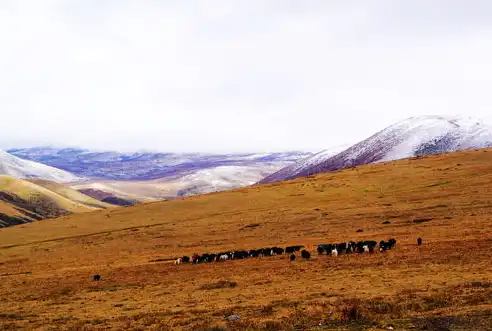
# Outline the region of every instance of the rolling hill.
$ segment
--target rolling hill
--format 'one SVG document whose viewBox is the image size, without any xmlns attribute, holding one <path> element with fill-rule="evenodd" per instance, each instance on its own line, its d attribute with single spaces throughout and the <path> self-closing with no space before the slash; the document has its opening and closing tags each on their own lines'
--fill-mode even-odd
<svg viewBox="0 0 492 331">
<path fill-rule="evenodd" d="M 98 208 L 107 208 L 114 207 L 113 205 L 106 203 L 100 201 L 71 188 L 71 187 L 56 182 L 39 179 L 33 179 L 28 181 L 37 185 L 45 188 L 67 199 L 76 203 L 91 207 Z"/>
<path fill-rule="evenodd" d="M 492 324 L 492 243 L 490 239 L 492 235 L 492 149 L 483 149 L 377 163 L 293 180 L 161 202 L 153 202 L 128 207 L 67 216 L 0 230 L 0 274 L 5 275 L 0 284 L 0 322 L 8 328 L 43 329 L 46 324 L 63 329 L 134 329 L 307 330 L 330 329 L 413 330 L 487 330 Z M 194 265 L 186 264 L 177 266 L 169 262 L 178 256 L 209 252 L 293 245 L 302 244 L 313 254 L 310 260 L 297 259 L 291 262 L 286 255 Z M 397 239 L 397 246 L 389 252 L 370 254 L 343 254 L 336 257 L 316 254 L 315 244 L 365 240 L 384 240 Z M 101 282 L 90 281 L 93 274 L 101 275 Z M 422 247 L 415 244 L 418 237 L 425 239 Z M 240 319 L 226 320 L 230 315 L 237 315 Z"/>
<path fill-rule="evenodd" d="M 10 197 L 0 193 L 0 228 L 10 226 L 36 221 L 43 218 L 39 215 L 34 213 L 27 209 L 22 208 L 11 201 Z"/>
<path fill-rule="evenodd" d="M 101 190 L 89 188 L 85 188 L 87 189 L 79 189 L 78 191 L 86 195 L 103 202 L 115 205 L 122 206 L 127 206 L 136 204 L 139 201 L 132 199 L 124 199 L 115 195 L 116 194 L 106 192 Z"/>
<path fill-rule="evenodd" d="M 22 223 L 76 213 L 80 213 L 113 207 L 112 205 L 99 201 L 61 184 L 44 180 L 23 180 L 4 175 L 0 175 L 0 201 L 2 206 L 0 209 L 0 227 L 15 225 Z"/>
<path fill-rule="evenodd" d="M 312 175 L 318 173 L 342 169 L 360 165 L 412 157 L 471 149 L 483 148 L 492 146 L 492 126 L 470 118 L 435 116 L 423 116 L 419 117 L 413 117 L 399 122 L 385 129 L 339 153 L 333 154 L 320 153 L 288 166 L 268 176 L 258 182 L 263 184 Z"/>
<path fill-rule="evenodd" d="M 50 180 L 58 182 L 74 182 L 82 179 L 66 171 L 62 170 L 36 162 L 19 158 L 4 151 L 0 150 L 0 175 L 6 175 L 18 178 L 24 178 L 26 179 L 33 178 Z"/>
</svg>

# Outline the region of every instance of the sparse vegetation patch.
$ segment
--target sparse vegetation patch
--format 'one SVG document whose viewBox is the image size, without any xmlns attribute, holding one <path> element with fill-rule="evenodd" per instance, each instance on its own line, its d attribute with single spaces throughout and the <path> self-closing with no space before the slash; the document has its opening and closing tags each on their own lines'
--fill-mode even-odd
<svg viewBox="0 0 492 331">
<path fill-rule="evenodd" d="M 210 290 L 228 288 L 233 288 L 237 286 L 238 285 L 236 282 L 232 281 L 224 280 L 223 280 L 213 283 L 201 285 L 200 288 L 202 290 Z"/>
</svg>

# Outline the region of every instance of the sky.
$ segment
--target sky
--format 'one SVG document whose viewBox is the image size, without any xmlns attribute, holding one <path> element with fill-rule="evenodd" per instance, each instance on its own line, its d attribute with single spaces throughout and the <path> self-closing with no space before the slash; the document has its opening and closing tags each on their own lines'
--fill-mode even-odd
<svg viewBox="0 0 492 331">
<path fill-rule="evenodd" d="M 215 153 L 230 152 L 317 151 L 334 146 L 355 143 L 400 120 L 419 115 L 447 115 L 470 116 L 480 119 L 492 117 L 492 2 L 485 0 L 414 0 L 398 1 L 376 0 L 174 0 L 0 0 L 0 149 L 45 145 L 128 151 L 145 149 L 158 151 Z"/>
</svg>

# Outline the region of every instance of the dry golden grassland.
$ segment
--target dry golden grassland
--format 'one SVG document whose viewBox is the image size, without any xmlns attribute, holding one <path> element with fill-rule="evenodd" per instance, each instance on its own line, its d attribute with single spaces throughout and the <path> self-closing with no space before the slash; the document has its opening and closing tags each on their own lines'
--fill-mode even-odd
<svg viewBox="0 0 492 331">
<path fill-rule="evenodd" d="M 342 330 L 346 329 L 385 330 L 391 326 L 396 330 L 492 330 L 492 150 L 478 150 L 372 165 L 290 181 L 182 199 L 61 217 L 0 230 L 0 324 L 4 329 L 83 330 L 102 329 L 135 330 Z M 167 260 L 178 256 L 234 249 L 247 249 L 304 244 L 314 254 L 310 261 L 298 259 L 291 264 L 286 256 L 268 257 L 208 264 L 176 266 Z M 393 237 L 399 242 L 390 252 L 360 255 L 318 256 L 314 244 L 366 239 L 386 240 Z M 96 273 L 102 276 L 101 282 L 91 282 L 91 276 Z M 234 314 L 240 316 L 239 321 L 229 321 L 224 318 Z M 415 241 L 420 235 L 425 243 L 419 248 Z"/>
<path fill-rule="evenodd" d="M 49 181 L 45 180 L 28 180 L 20 179 L 5 175 L 0 175 L 0 227 L 7 226 L 18 223 L 23 223 L 38 219 L 49 218 L 75 213 L 80 213 L 115 207 L 115 206 L 97 200 L 83 194 L 67 186 Z"/>
</svg>

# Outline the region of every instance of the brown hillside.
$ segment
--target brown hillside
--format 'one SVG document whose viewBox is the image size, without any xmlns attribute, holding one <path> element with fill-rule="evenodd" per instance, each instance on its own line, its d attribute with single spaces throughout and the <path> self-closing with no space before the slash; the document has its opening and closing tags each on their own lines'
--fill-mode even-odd
<svg viewBox="0 0 492 331">
<path fill-rule="evenodd" d="M 7 202 L 11 197 L 4 194 L 0 194 L 0 227 L 5 227 L 13 225 L 21 224 L 35 221 L 40 218 L 40 216 L 29 211 L 21 208 L 11 203 L 12 202 Z"/>
<path fill-rule="evenodd" d="M 118 197 L 112 193 L 105 192 L 105 191 L 88 188 L 89 189 L 79 189 L 78 191 L 85 195 L 89 196 L 100 201 L 120 206 L 126 206 L 133 205 L 137 203 L 139 203 L 135 200 L 131 200 L 125 199 Z"/>
<path fill-rule="evenodd" d="M 98 200 L 77 190 L 70 188 L 69 186 L 58 183 L 51 181 L 39 179 L 32 179 L 28 181 L 45 188 L 60 195 L 65 198 L 77 203 L 90 207 L 101 209 L 105 209 L 110 208 L 115 206 Z"/>
<path fill-rule="evenodd" d="M 46 323 L 63 327 L 94 329 L 109 327 L 116 329 L 206 329 L 210 326 L 220 326 L 226 329 L 318 329 L 319 322 L 330 329 L 359 328 L 383 329 L 390 324 L 399 330 L 412 328 L 489 330 L 492 323 L 492 203 L 492 149 L 454 153 L 366 166 L 290 181 L 183 199 L 69 216 L 0 230 L 0 274 L 6 275 L 1 283 L 0 322 L 11 327 L 41 328 Z M 189 254 L 302 243 L 311 249 L 312 261 L 303 261 L 299 258 L 291 264 L 285 256 L 208 264 L 175 266 L 165 262 L 148 262 Z M 398 239 L 397 248 L 385 254 L 363 255 L 342 255 L 335 258 L 314 254 L 314 244 L 366 239 L 382 240 L 392 237 Z M 226 322 L 224 315 L 239 314 L 241 321 Z M 102 282 L 90 282 L 91 274 L 102 274 Z M 418 248 L 415 239 L 421 235 L 425 244 Z M 25 272 L 33 274 L 11 275 Z"/>
<path fill-rule="evenodd" d="M 52 218 L 75 213 L 89 212 L 95 210 L 116 207 L 107 203 L 101 202 L 83 194 L 65 185 L 45 180 L 26 180 L 4 175 L 0 175 L 0 219 L 0 227 L 5 227 L 43 219 Z"/>
</svg>

